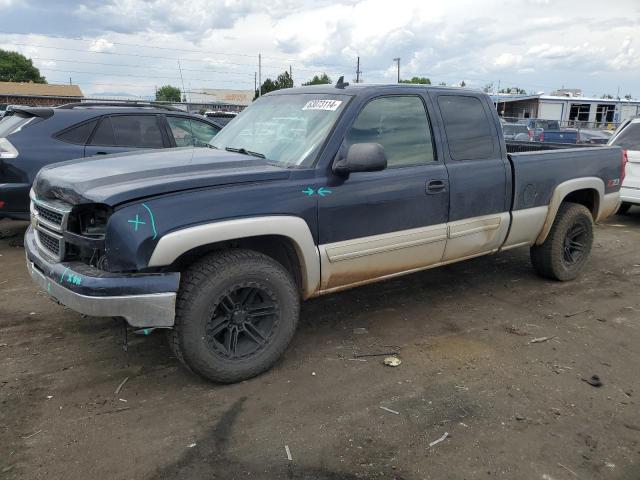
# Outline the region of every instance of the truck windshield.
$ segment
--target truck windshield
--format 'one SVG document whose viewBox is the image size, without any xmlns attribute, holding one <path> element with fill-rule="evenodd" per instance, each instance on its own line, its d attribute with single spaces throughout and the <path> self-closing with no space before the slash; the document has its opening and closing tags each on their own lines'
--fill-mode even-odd
<svg viewBox="0 0 640 480">
<path fill-rule="evenodd" d="M 214 137 L 209 144 L 216 148 L 263 156 L 269 161 L 285 167 L 309 166 L 314 162 L 322 145 L 349 99 L 347 95 L 323 94 L 283 94 L 262 97 L 240 114 Z"/>
</svg>

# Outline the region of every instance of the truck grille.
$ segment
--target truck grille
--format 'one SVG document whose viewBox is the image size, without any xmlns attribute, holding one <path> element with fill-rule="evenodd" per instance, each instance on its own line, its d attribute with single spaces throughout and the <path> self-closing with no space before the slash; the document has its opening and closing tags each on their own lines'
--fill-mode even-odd
<svg viewBox="0 0 640 480">
<path fill-rule="evenodd" d="M 60 258 L 62 237 L 58 237 L 51 234 L 41 229 L 36 231 L 36 235 L 38 240 L 39 246 L 40 247 L 48 252 L 52 256 L 58 259 Z"/>
<path fill-rule="evenodd" d="M 45 202 L 38 199 L 32 194 L 31 197 L 31 219 L 32 225 L 36 232 L 36 238 L 39 251 L 55 261 L 60 261 L 64 260 L 65 252 L 65 243 L 63 234 L 65 230 L 71 208 L 67 205 L 60 202 Z"/>
<path fill-rule="evenodd" d="M 61 226 L 63 221 L 64 215 L 61 213 L 51 209 L 47 208 L 40 204 L 35 203 L 34 208 L 37 213 L 42 220 L 46 221 L 58 226 Z"/>
</svg>

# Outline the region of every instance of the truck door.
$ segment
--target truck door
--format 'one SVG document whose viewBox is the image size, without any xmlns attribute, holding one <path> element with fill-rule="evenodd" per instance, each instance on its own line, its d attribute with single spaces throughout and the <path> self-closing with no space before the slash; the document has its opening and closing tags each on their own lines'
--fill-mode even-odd
<svg viewBox="0 0 640 480">
<path fill-rule="evenodd" d="M 368 101 L 361 109 L 346 132 L 341 149 L 343 155 L 349 146 L 358 143 L 378 143 L 384 147 L 387 158 L 387 168 L 381 171 L 352 173 L 346 178 L 333 176 L 330 171 L 325 179 L 318 179 L 319 245 L 321 259 L 322 289 L 326 290 L 365 282 L 378 278 L 415 270 L 440 262 L 446 245 L 446 225 L 449 207 L 449 192 L 447 172 L 443 161 L 436 156 L 431 126 L 424 99 L 421 95 L 408 94 L 377 97 Z M 323 189 L 322 182 L 330 186 Z"/>
<path fill-rule="evenodd" d="M 443 156 L 449 173 L 450 193 L 448 235 L 447 247 L 443 259 L 449 261 L 496 251 L 503 243 L 508 232 L 510 217 L 509 213 L 511 193 L 510 170 L 499 132 L 496 115 L 491 112 L 491 106 L 484 96 L 446 91 L 430 91 L 439 112 L 444 128 Z"/>
</svg>

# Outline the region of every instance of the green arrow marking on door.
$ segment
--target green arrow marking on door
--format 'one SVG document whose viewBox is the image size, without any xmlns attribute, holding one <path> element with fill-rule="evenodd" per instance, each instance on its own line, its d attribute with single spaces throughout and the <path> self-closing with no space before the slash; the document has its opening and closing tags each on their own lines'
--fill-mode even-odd
<svg viewBox="0 0 640 480">
<path fill-rule="evenodd" d="M 306 189 L 302 190 L 302 194 L 303 193 L 308 196 L 312 196 L 314 193 L 314 189 L 310 188 L 312 187 L 307 187 Z"/>
<path fill-rule="evenodd" d="M 318 195 L 319 195 L 323 197 L 332 193 L 332 191 L 324 187 L 322 187 L 317 190 Z"/>
</svg>

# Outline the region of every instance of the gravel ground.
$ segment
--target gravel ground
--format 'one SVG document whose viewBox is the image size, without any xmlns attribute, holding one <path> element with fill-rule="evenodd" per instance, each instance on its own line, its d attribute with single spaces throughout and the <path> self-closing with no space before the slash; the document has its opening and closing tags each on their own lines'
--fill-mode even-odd
<svg viewBox="0 0 640 480">
<path fill-rule="evenodd" d="M 163 335 L 157 332 L 147 337 L 129 336 L 128 351 L 123 351 L 124 327 L 111 319 L 84 318 L 49 301 L 27 278 L 21 241 L 25 223 L 0 221 L 0 478 L 5 479 L 267 479 L 544 479 L 640 479 L 640 294 L 640 208 L 598 227 L 591 261 L 580 279 L 566 284 L 542 280 L 533 273 L 526 248 L 461 263 L 313 300 L 303 306 L 301 325 L 293 343 L 277 366 L 259 378 L 229 386 L 214 385 L 189 374 L 172 358 Z M 353 358 L 355 353 L 378 353 L 398 349 L 402 364 L 395 368 L 384 366 L 381 357 Z M 598 374 L 603 384 L 599 389 L 582 380 Z"/>
</svg>

